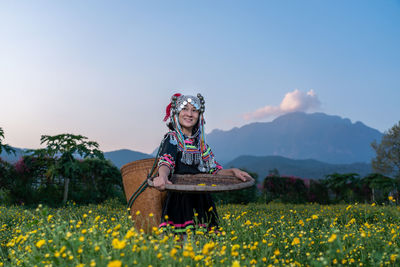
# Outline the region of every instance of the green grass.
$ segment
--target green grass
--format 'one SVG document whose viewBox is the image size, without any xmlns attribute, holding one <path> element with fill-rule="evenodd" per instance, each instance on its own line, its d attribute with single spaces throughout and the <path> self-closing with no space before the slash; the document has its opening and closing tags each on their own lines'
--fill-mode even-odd
<svg viewBox="0 0 400 267">
<path fill-rule="evenodd" d="M 218 207 L 221 222 L 219 232 L 207 233 L 200 231 L 191 232 L 186 243 L 177 240 L 171 233 L 160 233 L 157 228 L 151 235 L 135 230 L 124 206 L 112 201 L 101 205 L 73 206 L 56 209 L 41 206 L 35 209 L 0 206 L 0 266 L 134 266 L 186 266 L 320 266 L 346 265 L 361 266 L 398 266 L 400 262 L 399 258 L 400 208 L 394 204 L 390 206 L 354 205 L 337 205 L 323 206 L 314 204 L 302 205 L 269 204 L 227 205 Z"/>
</svg>

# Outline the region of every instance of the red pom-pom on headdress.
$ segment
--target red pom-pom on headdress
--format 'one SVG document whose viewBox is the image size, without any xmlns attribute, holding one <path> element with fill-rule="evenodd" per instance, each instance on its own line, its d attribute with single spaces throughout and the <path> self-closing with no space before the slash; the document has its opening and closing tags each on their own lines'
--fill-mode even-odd
<svg viewBox="0 0 400 267">
<path fill-rule="evenodd" d="M 166 108 L 166 114 L 163 120 L 163 121 L 167 121 L 170 116 L 171 112 L 171 101 L 168 106 Z M 179 93 L 175 93 L 177 94 L 172 95 L 178 97 L 182 95 Z M 171 96 L 171 100 L 172 102 L 172 98 Z"/>
</svg>

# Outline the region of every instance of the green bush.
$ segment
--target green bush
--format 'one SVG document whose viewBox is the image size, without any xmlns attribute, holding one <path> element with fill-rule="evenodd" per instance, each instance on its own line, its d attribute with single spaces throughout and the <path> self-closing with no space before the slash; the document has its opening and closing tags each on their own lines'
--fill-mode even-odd
<svg viewBox="0 0 400 267">
<path fill-rule="evenodd" d="M 220 204 L 222 203 L 226 204 L 230 203 L 231 204 L 247 204 L 251 202 L 256 202 L 259 197 L 260 194 L 258 189 L 257 188 L 257 181 L 258 175 L 255 173 L 248 172 L 255 180 L 255 184 L 252 186 L 248 188 L 240 190 L 234 191 L 230 191 L 212 194 L 215 201 Z"/>
<path fill-rule="evenodd" d="M 305 203 L 307 200 L 307 195 L 308 191 L 305 185 L 303 180 L 298 178 L 292 177 L 285 177 L 270 175 L 265 178 L 263 186 L 264 191 L 266 195 L 266 202 L 268 203 L 273 200 L 279 200 L 284 203 Z"/>
</svg>

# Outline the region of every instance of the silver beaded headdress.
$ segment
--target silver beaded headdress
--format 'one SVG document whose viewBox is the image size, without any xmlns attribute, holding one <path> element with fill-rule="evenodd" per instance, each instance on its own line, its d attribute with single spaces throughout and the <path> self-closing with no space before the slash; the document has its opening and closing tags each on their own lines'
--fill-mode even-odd
<svg viewBox="0 0 400 267">
<path fill-rule="evenodd" d="M 206 103 L 201 95 L 202 94 L 197 94 L 197 97 L 188 95 L 172 96 L 171 108 L 174 116 L 174 113 L 178 113 L 188 104 L 190 104 L 194 106 L 200 113 L 204 113 L 205 108 L 204 104 Z"/>
</svg>

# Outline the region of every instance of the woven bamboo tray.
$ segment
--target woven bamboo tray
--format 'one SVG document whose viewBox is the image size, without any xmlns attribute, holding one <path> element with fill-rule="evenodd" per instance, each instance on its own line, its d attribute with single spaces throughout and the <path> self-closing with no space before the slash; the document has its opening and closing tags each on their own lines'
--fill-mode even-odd
<svg viewBox="0 0 400 267">
<path fill-rule="evenodd" d="M 172 184 L 166 184 L 165 189 L 169 191 L 184 192 L 200 193 L 213 192 L 218 192 L 231 191 L 238 190 L 250 187 L 255 184 L 255 180 L 251 178 L 245 182 L 236 177 L 232 176 L 221 175 L 205 174 L 187 174 L 181 175 L 177 174 L 172 176 L 171 180 Z M 148 181 L 149 186 L 153 186 L 152 177 Z"/>
</svg>

